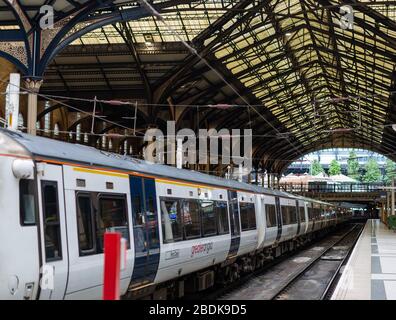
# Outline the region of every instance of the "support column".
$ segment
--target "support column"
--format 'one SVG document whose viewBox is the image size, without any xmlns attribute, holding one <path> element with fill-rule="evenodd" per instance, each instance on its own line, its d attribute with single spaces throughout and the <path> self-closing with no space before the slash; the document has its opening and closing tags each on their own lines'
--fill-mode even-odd
<svg viewBox="0 0 396 320">
<path fill-rule="evenodd" d="M 388 190 L 386 193 L 386 205 L 385 209 L 386 217 L 385 222 L 387 219 L 387 218 L 390 214 L 390 209 L 389 211 L 390 205 L 390 194 Z"/>
<path fill-rule="evenodd" d="M 27 112 L 28 110 L 27 128 L 28 128 L 27 132 L 32 135 L 36 135 L 37 110 L 37 103 L 38 98 L 37 94 L 39 91 L 42 84 L 42 79 L 38 79 L 26 78 L 25 81 L 25 86 L 29 93 L 28 94 L 28 107 Z"/>
<path fill-rule="evenodd" d="M 270 176 L 269 185 L 272 190 L 273 189 L 275 184 L 275 175 L 272 173 L 270 173 L 269 178 Z"/>
<path fill-rule="evenodd" d="M 395 180 L 396 179 L 392 178 L 392 182 L 391 197 L 391 215 L 395 215 L 395 188 L 394 190 L 395 186 Z"/>
</svg>

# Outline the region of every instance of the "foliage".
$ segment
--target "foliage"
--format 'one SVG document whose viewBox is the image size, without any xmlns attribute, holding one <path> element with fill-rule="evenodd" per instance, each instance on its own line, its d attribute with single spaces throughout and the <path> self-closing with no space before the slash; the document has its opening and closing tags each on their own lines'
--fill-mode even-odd
<svg viewBox="0 0 396 320">
<path fill-rule="evenodd" d="M 354 179 L 356 180 L 360 180 L 359 167 L 359 163 L 358 161 L 356 152 L 352 149 L 349 154 L 349 157 L 347 161 L 347 173 L 349 177 Z"/>
<path fill-rule="evenodd" d="M 323 172 L 324 172 L 324 170 L 322 166 L 319 162 L 318 160 L 314 160 L 311 165 L 311 170 L 310 174 L 314 176 L 319 174 Z"/>
<path fill-rule="evenodd" d="M 385 171 L 384 182 L 388 184 L 390 184 L 392 180 L 392 178 L 396 177 L 396 164 L 392 160 L 388 159 L 386 161 Z"/>
<path fill-rule="evenodd" d="M 370 158 L 366 164 L 365 169 L 366 171 L 363 177 L 363 182 L 369 183 L 373 182 L 377 182 L 381 181 L 382 176 L 377 162 L 372 158 Z"/>
<path fill-rule="evenodd" d="M 329 175 L 331 176 L 341 174 L 341 166 L 339 162 L 337 160 L 333 159 L 330 164 L 329 169 Z"/>
</svg>

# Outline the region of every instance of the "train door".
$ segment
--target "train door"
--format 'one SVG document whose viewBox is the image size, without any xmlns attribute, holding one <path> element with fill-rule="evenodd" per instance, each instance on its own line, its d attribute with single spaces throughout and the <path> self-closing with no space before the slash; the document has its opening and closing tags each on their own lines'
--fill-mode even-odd
<svg viewBox="0 0 396 320">
<path fill-rule="evenodd" d="M 237 192 L 232 190 L 228 190 L 229 212 L 230 217 L 231 233 L 231 243 L 228 255 L 228 258 L 232 257 L 236 255 L 238 251 L 240 243 L 240 227 L 239 208 L 238 201 Z"/>
<path fill-rule="evenodd" d="M 275 199 L 275 203 L 277 219 L 278 232 L 277 234 L 276 241 L 279 241 L 282 235 L 282 224 L 281 209 L 279 196 L 278 198 L 276 195 Z"/>
<path fill-rule="evenodd" d="M 130 188 L 129 175 L 92 169 L 68 166 L 64 166 L 65 191 L 69 253 L 69 274 L 65 299 L 72 300 L 93 299 L 98 300 L 103 298 L 104 244 L 104 233 L 109 232 L 119 232 L 127 241 L 127 247 L 125 259 L 125 264 L 120 273 L 120 291 L 123 295 L 130 284 L 133 266 L 133 258 L 134 254 L 131 246 L 130 235 L 132 230 L 131 223 L 130 197 L 129 192 Z"/>
<path fill-rule="evenodd" d="M 262 201 L 262 206 L 264 211 L 265 223 L 265 246 L 273 245 L 277 238 L 278 232 L 278 221 L 276 205 L 275 201 L 275 197 L 271 196 L 264 196 L 264 198 Z"/>
<path fill-rule="evenodd" d="M 45 164 L 40 168 L 38 176 L 38 188 L 40 220 L 42 255 L 43 266 L 41 270 L 42 274 L 41 278 L 39 298 L 44 300 L 51 299 L 56 300 L 63 299 L 65 295 L 66 286 L 68 275 L 68 254 L 64 200 L 64 195 L 63 174 L 61 166 Z"/>
<path fill-rule="evenodd" d="M 296 235 L 297 237 L 300 233 L 301 227 L 301 220 L 300 211 L 299 202 L 300 201 L 296 200 L 295 207 L 296 207 L 297 223 L 298 223 Z"/>
<path fill-rule="evenodd" d="M 132 286 L 138 286 L 153 282 L 156 276 L 158 268 L 160 256 L 159 230 L 155 183 L 154 179 L 131 176 L 130 180 L 132 204 L 132 210 L 134 237 L 135 253 L 135 262 L 132 277 Z"/>
<path fill-rule="evenodd" d="M 314 203 L 311 203 L 311 210 L 312 228 L 312 229 L 310 230 L 315 231 L 316 225 L 317 224 L 316 219 L 315 207 Z"/>
</svg>

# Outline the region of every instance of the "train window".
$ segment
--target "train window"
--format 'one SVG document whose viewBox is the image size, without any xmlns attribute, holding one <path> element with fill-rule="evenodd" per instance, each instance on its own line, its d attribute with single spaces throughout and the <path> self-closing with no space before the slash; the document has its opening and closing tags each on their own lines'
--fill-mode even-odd
<svg viewBox="0 0 396 320">
<path fill-rule="evenodd" d="M 288 225 L 290 224 L 289 213 L 289 207 L 287 206 L 281 206 L 282 223 L 284 225 Z"/>
<path fill-rule="evenodd" d="M 300 206 L 299 207 L 300 222 L 302 223 L 306 221 L 305 212 L 305 208 Z"/>
<path fill-rule="evenodd" d="M 249 229 L 249 223 L 248 219 L 247 208 L 245 205 L 246 204 L 241 202 L 239 203 L 240 207 L 240 214 L 241 226 L 241 230 L 244 231 Z"/>
<path fill-rule="evenodd" d="M 216 219 L 215 214 L 214 205 L 214 201 L 201 201 L 200 203 L 202 219 L 202 225 L 203 235 L 206 236 L 216 235 L 217 233 Z"/>
<path fill-rule="evenodd" d="M 35 180 L 30 180 L 20 179 L 20 219 L 21 225 L 26 226 L 36 225 L 36 203 L 35 199 L 36 199 L 34 191 L 35 189 Z"/>
<path fill-rule="evenodd" d="M 249 215 L 249 229 L 256 229 L 256 220 L 255 207 L 253 203 L 250 204 Z"/>
<path fill-rule="evenodd" d="M 77 217 L 78 237 L 79 243 L 80 255 L 86 255 L 95 253 L 94 228 L 94 220 L 92 204 L 91 198 L 89 194 L 77 194 Z"/>
<path fill-rule="evenodd" d="M 184 234 L 186 239 L 196 238 L 201 236 L 201 222 L 199 206 L 199 202 L 196 200 L 184 200 L 183 203 L 183 218 Z"/>
<path fill-rule="evenodd" d="M 97 218 L 97 238 L 99 246 L 98 253 L 103 253 L 103 241 L 105 231 L 116 232 L 120 232 L 129 244 L 129 230 L 128 225 L 126 205 L 126 201 L 124 196 L 110 195 L 100 195 L 98 201 L 99 214 Z"/>
<path fill-rule="evenodd" d="M 308 215 L 309 221 L 312 221 L 314 219 L 313 210 L 312 206 L 309 206 L 308 209 Z"/>
<path fill-rule="evenodd" d="M 159 245 L 159 236 L 157 231 L 158 229 L 156 201 L 154 197 L 151 195 L 146 195 L 147 197 L 146 202 L 147 204 L 146 213 L 148 228 L 149 235 L 149 239 L 152 248 Z"/>
<path fill-rule="evenodd" d="M 277 226 L 277 221 L 275 205 L 273 204 L 265 204 L 266 217 L 267 227 L 268 228 Z"/>
<path fill-rule="evenodd" d="M 252 203 L 242 203 L 241 201 L 240 205 L 240 209 L 241 227 L 242 231 L 251 230 L 256 229 L 256 224 L 255 211 L 254 204 Z"/>
<path fill-rule="evenodd" d="M 288 225 L 297 223 L 297 221 L 296 208 L 291 206 L 281 206 L 281 210 L 282 218 L 283 225 Z"/>
<path fill-rule="evenodd" d="M 229 224 L 228 217 L 227 202 L 221 201 L 216 201 L 215 204 L 215 213 L 217 222 L 218 234 L 225 234 L 229 233 Z"/>
<path fill-rule="evenodd" d="M 234 235 L 239 235 L 240 233 L 240 229 L 239 208 L 238 203 L 237 192 L 235 191 L 228 191 L 229 205 L 230 220 L 231 226 L 231 234 Z"/>
<path fill-rule="evenodd" d="M 43 207 L 44 227 L 45 241 L 46 261 L 50 261 L 61 260 L 62 258 L 61 234 L 58 201 L 58 189 L 57 182 L 42 181 L 42 191 Z"/>
<path fill-rule="evenodd" d="M 320 208 L 314 208 L 314 215 L 316 219 L 319 219 L 320 217 Z"/>
<path fill-rule="evenodd" d="M 163 239 L 164 243 L 167 243 L 182 240 L 182 218 L 181 214 L 180 201 L 176 199 L 161 199 L 161 207 L 162 225 Z"/>
<path fill-rule="evenodd" d="M 144 213 L 142 212 L 142 208 L 141 197 L 139 196 L 134 196 L 132 199 L 132 208 L 134 220 L 134 224 L 135 226 L 139 226 L 144 225 L 145 221 Z"/>
<path fill-rule="evenodd" d="M 144 251 L 146 244 L 145 216 L 143 210 L 141 198 L 140 194 L 136 195 L 133 195 L 131 200 L 132 204 L 133 229 L 135 249 L 139 251 Z"/>
<path fill-rule="evenodd" d="M 289 206 L 289 210 L 290 222 L 292 224 L 296 224 L 297 222 L 297 211 L 295 206 Z"/>
</svg>

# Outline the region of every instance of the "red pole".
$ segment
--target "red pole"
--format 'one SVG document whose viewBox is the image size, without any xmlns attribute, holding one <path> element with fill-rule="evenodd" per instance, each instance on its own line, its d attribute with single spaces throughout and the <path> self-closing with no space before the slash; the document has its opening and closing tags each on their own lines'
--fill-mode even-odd
<svg viewBox="0 0 396 320">
<path fill-rule="evenodd" d="M 120 266 L 121 234 L 113 232 L 106 232 L 104 236 L 104 279 L 103 296 L 103 300 L 120 300 Z"/>
</svg>

